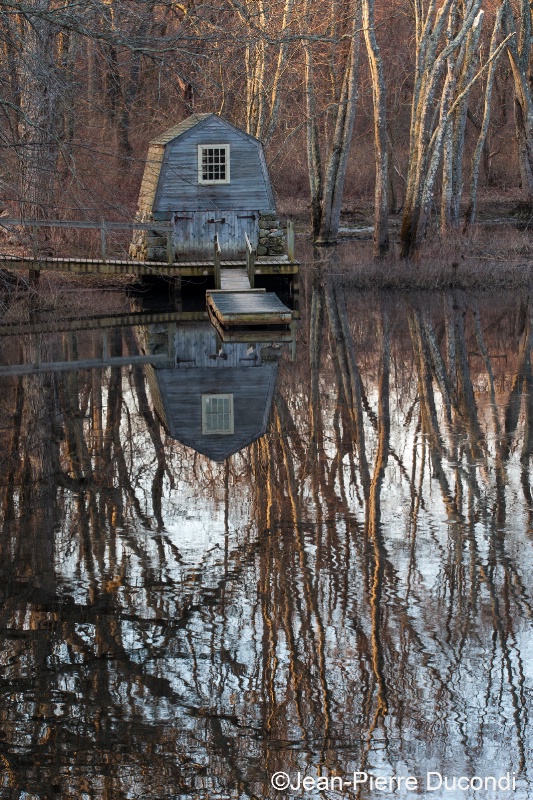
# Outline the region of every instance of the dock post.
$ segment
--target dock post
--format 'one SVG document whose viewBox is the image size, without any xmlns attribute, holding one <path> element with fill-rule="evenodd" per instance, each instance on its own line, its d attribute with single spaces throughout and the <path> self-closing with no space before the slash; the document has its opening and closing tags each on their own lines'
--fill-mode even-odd
<svg viewBox="0 0 533 800">
<path fill-rule="evenodd" d="M 31 226 L 30 232 L 32 248 L 32 266 L 29 270 L 29 285 L 36 291 L 38 290 L 40 277 L 40 270 L 36 267 L 38 263 L 37 230 L 35 226 Z"/>
<path fill-rule="evenodd" d="M 106 365 L 109 361 L 108 338 L 108 334 L 106 330 L 104 330 L 102 336 L 102 362 Z"/>
<path fill-rule="evenodd" d="M 215 289 L 221 289 L 221 251 L 218 236 L 218 234 L 215 234 L 214 239 L 214 271 Z"/>
<path fill-rule="evenodd" d="M 293 320 L 290 325 L 291 336 L 290 349 L 290 362 L 294 362 L 296 358 L 296 329 L 297 325 L 295 320 Z"/>
<path fill-rule="evenodd" d="M 39 368 L 41 364 L 41 359 L 42 337 L 40 333 L 36 335 L 36 345 L 35 352 L 36 354 L 34 362 L 34 367 Z"/>
<path fill-rule="evenodd" d="M 29 282 L 30 286 L 36 290 L 38 289 L 40 276 L 40 270 L 36 269 L 29 269 Z"/>
<path fill-rule="evenodd" d="M 167 261 L 169 265 L 174 265 L 174 249 L 172 239 L 172 229 L 169 229 L 167 236 Z"/>
<path fill-rule="evenodd" d="M 171 322 L 168 326 L 168 345 L 167 349 L 168 355 L 168 368 L 174 368 L 176 365 L 175 340 L 176 324 Z"/>
<path fill-rule="evenodd" d="M 295 259 L 294 233 L 294 224 L 292 220 L 287 220 L 287 253 L 289 261 L 293 263 Z"/>
<path fill-rule="evenodd" d="M 255 257 L 256 253 L 252 246 L 249 238 L 247 232 L 245 232 L 246 256 L 246 263 L 247 273 L 251 289 L 255 289 Z"/>
<path fill-rule="evenodd" d="M 104 220 L 102 220 L 100 230 L 101 238 L 101 242 L 102 260 L 105 265 L 106 261 L 106 229 Z"/>
<path fill-rule="evenodd" d="M 177 311 L 182 311 L 182 277 L 179 275 L 170 278 L 169 291 L 170 300 L 173 308 Z"/>
</svg>

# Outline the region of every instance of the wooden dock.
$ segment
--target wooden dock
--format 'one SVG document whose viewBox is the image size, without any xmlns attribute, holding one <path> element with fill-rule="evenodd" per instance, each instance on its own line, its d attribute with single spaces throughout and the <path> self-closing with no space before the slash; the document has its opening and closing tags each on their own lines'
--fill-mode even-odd
<svg viewBox="0 0 533 800">
<path fill-rule="evenodd" d="M 138 261 L 127 259 L 103 259 L 79 257 L 38 257 L 0 254 L 0 268 L 11 270 L 52 271 L 83 275 L 94 274 L 105 276 L 125 276 L 129 275 L 169 277 L 175 278 L 184 277 L 214 277 L 214 260 L 198 261 L 182 261 L 173 263 L 150 261 Z M 258 257 L 255 262 L 255 275 L 297 276 L 299 269 L 299 263 L 289 261 L 286 257 L 272 258 Z M 244 269 L 247 263 L 243 260 L 225 260 L 220 262 L 220 267 L 239 268 Z"/>
<path fill-rule="evenodd" d="M 222 269 L 221 274 L 221 291 L 247 291 L 251 289 L 250 283 L 246 269 L 234 268 L 229 268 L 227 267 Z"/>
<path fill-rule="evenodd" d="M 225 267 L 221 264 L 216 276 L 216 283 L 220 288 L 206 291 L 206 301 L 209 314 L 214 324 L 223 328 L 244 327 L 287 326 L 291 324 L 293 318 L 292 311 L 284 305 L 275 293 L 252 288 L 248 270 Z"/>
<path fill-rule="evenodd" d="M 279 299 L 275 293 L 267 293 L 263 290 L 249 290 L 247 291 L 213 291 L 207 293 L 207 301 L 208 309 L 219 321 L 223 327 L 241 326 L 290 325 L 292 318 L 292 312 Z"/>
</svg>

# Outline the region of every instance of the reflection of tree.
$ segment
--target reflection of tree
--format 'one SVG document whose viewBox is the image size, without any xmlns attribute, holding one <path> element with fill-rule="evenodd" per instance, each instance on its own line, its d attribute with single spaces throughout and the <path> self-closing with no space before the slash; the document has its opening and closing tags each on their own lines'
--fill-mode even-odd
<svg viewBox="0 0 533 800">
<path fill-rule="evenodd" d="M 4 704 L 1 721 L 8 791 L 40 794 L 45 786 L 60 786 L 59 796 L 132 797 L 173 795 L 275 797 L 265 776 L 276 771 L 339 774 L 403 763 L 413 775 L 453 760 L 461 774 L 478 774 L 493 757 L 500 772 L 523 767 L 529 745 L 526 644 L 533 607 L 529 579 L 531 518 L 526 538 L 515 527 L 518 514 L 531 515 L 529 480 L 531 445 L 531 332 L 529 304 L 516 330 L 514 314 L 460 294 L 412 299 L 404 311 L 395 298 L 348 295 L 331 280 L 328 265 L 318 264 L 309 288 L 310 316 L 298 362 L 283 365 L 268 435 L 220 466 L 165 438 L 139 368 L 27 377 L 5 385 L 11 428 L 3 437 L 1 626 L 10 645 L 2 653 Z M 114 354 L 131 349 L 130 336 L 117 334 L 109 346 Z M 46 346 L 91 349 L 93 341 L 64 339 Z M 505 751 L 495 749 L 496 737 L 505 739 Z"/>
</svg>

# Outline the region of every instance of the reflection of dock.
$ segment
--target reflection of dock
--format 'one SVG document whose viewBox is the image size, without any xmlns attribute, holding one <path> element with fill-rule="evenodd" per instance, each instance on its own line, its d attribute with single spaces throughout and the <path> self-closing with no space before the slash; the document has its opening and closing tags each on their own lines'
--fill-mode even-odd
<svg viewBox="0 0 533 800">
<path fill-rule="evenodd" d="M 39 319 L 29 322 L 0 323 L 0 336 L 18 336 L 28 334 L 39 334 L 104 329 L 133 326 L 155 324 L 204 321 L 208 319 L 207 312 L 201 311 L 142 311 L 108 315 L 94 315 L 61 319 Z"/>
<path fill-rule="evenodd" d="M 0 339 L 28 336 L 35 336 L 35 353 L 33 362 L 15 363 L 0 366 L 0 377 L 72 371 L 83 369 L 102 369 L 140 364 L 149 364 L 166 367 L 175 365 L 174 339 L 176 324 L 194 325 L 208 322 L 207 311 L 144 311 L 109 315 L 93 315 L 80 318 L 53 319 L 36 316 L 33 321 L 0 324 Z M 160 343 L 157 351 L 125 355 L 109 355 L 108 333 L 118 327 L 145 327 L 151 325 L 162 325 L 167 331 L 164 343 Z M 96 344 L 97 356 L 93 358 L 79 358 L 73 357 L 59 361 L 52 361 L 41 358 L 41 337 L 59 333 L 70 334 L 74 343 L 78 334 L 84 331 L 99 331 L 100 341 Z M 293 357 L 295 346 L 296 322 L 288 329 L 267 328 L 251 332 L 236 328 L 225 330 L 214 324 L 220 339 L 227 343 L 247 343 L 251 340 L 264 345 L 290 343 Z M 74 352 L 78 349 L 76 344 Z"/>
<path fill-rule="evenodd" d="M 42 374 L 46 372 L 58 373 L 83 369 L 102 369 L 140 364 L 154 364 L 166 366 L 174 361 L 173 348 L 173 333 L 176 321 L 188 323 L 207 319 L 206 312 L 171 312 L 138 312 L 110 315 L 95 315 L 79 318 L 58 320 L 38 319 L 30 322 L 18 323 L 5 323 L 0 326 L 0 337 L 33 336 L 36 340 L 35 357 L 32 363 L 17 363 L 0 366 L 0 377 Z M 166 352 L 122 355 L 109 355 L 108 333 L 115 328 L 141 326 L 151 324 L 167 324 L 169 328 L 169 340 Z M 101 340 L 98 347 L 99 357 L 82 359 L 73 357 L 59 361 L 41 360 L 41 337 L 48 334 L 69 333 L 74 337 L 82 331 L 101 330 Z"/>
</svg>

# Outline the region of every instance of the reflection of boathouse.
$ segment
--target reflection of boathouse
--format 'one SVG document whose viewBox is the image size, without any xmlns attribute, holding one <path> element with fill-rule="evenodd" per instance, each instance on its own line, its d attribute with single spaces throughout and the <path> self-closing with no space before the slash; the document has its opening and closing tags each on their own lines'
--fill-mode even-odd
<svg viewBox="0 0 533 800">
<path fill-rule="evenodd" d="M 205 321 L 176 326 L 174 341 L 175 369 L 147 368 L 150 390 L 155 409 L 170 436 L 215 461 L 222 461 L 250 444 L 266 432 L 268 424 L 278 370 L 278 363 L 264 360 L 264 345 L 243 343 L 221 343 L 212 327 Z M 149 348 L 153 352 L 166 347 L 168 333 L 166 328 L 158 333 L 156 327 L 152 325 L 149 335 Z"/>
</svg>

